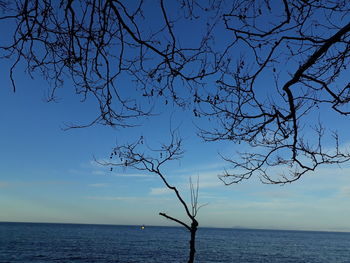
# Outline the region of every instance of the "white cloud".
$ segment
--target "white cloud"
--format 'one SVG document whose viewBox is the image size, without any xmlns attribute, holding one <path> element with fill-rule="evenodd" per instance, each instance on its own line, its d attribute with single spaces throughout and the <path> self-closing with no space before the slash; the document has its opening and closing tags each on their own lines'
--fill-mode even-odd
<svg viewBox="0 0 350 263">
<path fill-rule="evenodd" d="M 205 188 L 220 187 L 224 186 L 224 184 L 218 177 L 219 174 L 223 172 L 221 171 L 215 171 L 211 172 L 203 173 L 199 174 L 199 187 L 200 189 Z M 196 176 L 192 176 L 194 182 L 196 180 Z"/>
<path fill-rule="evenodd" d="M 168 198 L 163 198 L 149 197 L 139 196 L 141 197 L 131 196 L 85 196 L 84 199 L 94 200 L 105 201 L 123 201 L 127 202 L 129 201 L 143 203 L 148 202 L 152 202 L 152 203 L 160 201 L 168 201 L 172 199 Z"/>
<path fill-rule="evenodd" d="M 293 199 L 298 197 L 298 194 L 294 191 L 290 191 L 286 189 L 283 189 L 279 187 L 279 188 L 272 189 L 269 191 L 264 191 L 253 193 L 255 196 L 267 198 L 275 200 L 276 199 L 280 200 L 284 200 L 288 199 L 293 200 Z"/>
<path fill-rule="evenodd" d="M 14 181 L 8 182 L 4 181 L 0 181 L 0 188 L 3 187 L 9 187 L 7 186 L 16 187 L 33 187 L 40 186 L 59 185 L 72 185 L 76 183 L 69 181 L 63 181 L 56 180 L 58 181 L 49 180 L 43 181 L 39 180 L 41 181 Z"/>
<path fill-rule="evenodd" d="M 123 177 L 146 177 L 151 178 L 156 176 L 152 174 L 132 173 L 126 173 L 116 172 L 104 169 L 102 170 L 93 170 L 91 173 L 91 174 L 96 175 L 103 175 Z"/>
<path fill-rule="evenodd" d="M 206 173 L 209 171 L 215 170 L 217 171 L 218 169 L 222 172 L 223 169 L 228 166 L 227 162 L 216 162 L 212 163 L 208 163 L 203 165 L 198 165 L 191 167 L 187 168 L 179 169 L 176 170 L 175 173 L 184 174 L 188 173 L 192 174 L 197 173 L 201 173 L 205 172 Z"/>
<path fill-rule="evenodd" d="M 188 174 L 184 174 L 181 176 L 184 180 L 182 184 L 182 188 L 188 189 L 190 185 L 189 180 L 189 178 L 192 178 L 192 182 L 195 187 L 196 187 L 197 182 L 197 178 L 199 178 L 199 189 L 209 188 L 220 187 L 224 186 L 224 184 L 218 177 L 218 175 L 223 172 L 222 171 L 216 170 L 215 171 L 205 172 L 199 172 Z"/>
<path fill-rule="evenodd" d="M 150 193 L 150 195 L 164 195 L 171 194 L 172 192 L 171 190 L 165 187 L 160 187 L 158 188 L 151 188 Z"/>
<path fill-rule="evenodd" d="M 94 200 L 111 201 L 132 201 L 130 200 L 134 201 L 141 200 L 141 198 L 137 197 L 128 197 L 112 196 L 87 196 L 86 199 Z"/>
</svg>

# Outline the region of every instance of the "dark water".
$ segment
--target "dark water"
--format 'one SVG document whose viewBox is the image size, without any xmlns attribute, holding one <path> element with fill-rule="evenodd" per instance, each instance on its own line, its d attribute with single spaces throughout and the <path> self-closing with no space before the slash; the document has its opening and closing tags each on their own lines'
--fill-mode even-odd
<svg viewBox="0 0 350 263">
<path fill-rule="evenodd" d="M 148 227 L 144 230 L 134 226 L 81 225 L 69 224 L 41 224 L 19 223 L 0 223 L 0 263 L 10 262 L 27 263 L 63 263 L 67 262 L 82 263 L 121 263 L 142 262 L 148 263 L 155 262 L 186 262 L 188 251 L 188 240 L 189 236 L 185 229 L 173 227 Z M 252 230 L 222 229 L 201 228 L 198 233 L 197 254 L 197 262 L 215 262 L 260 263 L 265 262 L 292 263 L 350 263 L 350 233 L 290 231 Z"/>
</svg>

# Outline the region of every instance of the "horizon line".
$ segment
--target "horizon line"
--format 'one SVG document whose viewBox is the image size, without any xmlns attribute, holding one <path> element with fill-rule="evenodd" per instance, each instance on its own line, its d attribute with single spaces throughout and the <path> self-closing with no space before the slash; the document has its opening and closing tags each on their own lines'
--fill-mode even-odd
<svg viewBox="0 0 350 263">
<path fill-rule="evenodd" d="M 289 228 L 291 229 L 279 228 L 249 227 L 237 226 L 227 227 L 207 226 L 205 225 L 198 228 L 222 229 L 243 230 L 250 230 L 255 231 L 253 230 L 266 231 L 284 231 L 307 232 L 324 232 L 345 233 L 350 233 L 350 229 L 345 228 L 331 229 L 305 229 Z M 124 226 L 137 227 L 141 226 L 152 227 L 160 227 L 183 228 L 182 226 L 176 225 L 159 225 L 137 224 L 130 225 L 128 224 L 122 224 L 100 223 L 88 223 L 66 222 L 44 222 L 22 221 L 4 221 L 0 220 L 0 224 L 55 224 L 60 225 L 58 224 L 65 225 L 85 225 L 108 226 Z"/>
</svg>

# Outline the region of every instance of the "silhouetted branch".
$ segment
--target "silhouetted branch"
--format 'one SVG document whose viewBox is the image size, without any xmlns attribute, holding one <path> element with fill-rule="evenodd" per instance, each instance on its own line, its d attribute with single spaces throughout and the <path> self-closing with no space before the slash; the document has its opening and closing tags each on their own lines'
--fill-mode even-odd
<svg viewBox="0 0 350 263">
<path fill-rule="evenodd" d="M 111 161 L 99 162 L 100 164 L 113 167 L 126 167 L 142 171 L 146 171 L 156 175 L 160 178 L 166 187 L 174 193 L 177 199 L 182 206 L 188 219 L 190 220 L 191 224 L 188 224 L 163 212 L 158 214 L 181 225 L 190 231 L 191 235 L 190 244 L 190 251 L 189 262 L 194 262 L 195 248 L 195 236 L 198 226 L 198 221 L 195 219 L 199 208 L 198 205 L 198 182 L 196 192 L 194 189 L 192 183 L 190 184 L 191 196 L 191 207 L 189 207 L 176 186 L 170 184 L 164 173 L 161 170 L 162 166 L 168 162 L 173 160 L 177 160 L 181 158 L 183 154 L 182 146 L 182 142 L 176 131 L 170 131 L 171 137 L 169 144 L 162 144 L 159 149 L 151 149 L 146 143 L 142 135 L 136 142 L 129 144 L 115 147 L 112 152 L 110 158 Z"/>
<path fill-rule="evenodd" d="M 217 88 L 202 101 L 211 107 L 200 106 L 200 114 L 216 120 L 218 124 L 212 129 L 202 128 L 199 135 L 207 141 L 226 140 L 242 144 L 248 151 L 238 153 L 238 157 L 223 156 L 224 160 L 232 164 L 232 171 L 227 169 L 221 178 L 227 184 L 236 183 L 249 178 L 256 173 L 264 183 L 286 183 L 298 180 L 305 172 L 313 171 L 321 164 L 339 164 L 350 160 L 349 152 L 339 149 L 339 136 L 335 137 L 333 149 L 322 147 L 326 144 L 325 135 L 325 128 L 313 128 L 315 114 L 323 115 L 321 109 L 328 110 L 328 105 L 337 113 L 346 116 L 350 113 L 346 106 L 350 99 L 349 85 L 343 77 L 348 73 L 346 65 L 349 61 L 350 19 L 347 15 L 350 10 L 350 4 L 346 1 L 296 1 L 280 0 L 279 5 L 274 1 L 253 2 L 241 0 L 233 2 L 231 10 L 222 16 L 226 29 L 234 33 L 236 44 L 244 50 L 243 57 L 237 59 L 236 67 L 225 68 L 220 79 L 216 80 Z M 274 81 L 263 80 L 267 76 L 273 77 Z M 326 17 L 322 21 L 315 18 L 319 16 Z M 316 122 L 316 126 L 322 126 Z"/>
<path fill-rule="evenodd" d="M 175 19 L 191 20 L 185 13 L 187 6 L 179 2 L 165 3 L 161 1 L 151 9 L 160 11 L 145 15 L 144 8 L 146 3 L 142 0 L 130 3 L 113 0 L 50 1 L 44 0 L 25 1 L 25 0 L 12 2 L 0 1 L 0 7 L 4 14 L 0 16 L 0 20 L 12 26 L 7 29 L 12 31 L 12 42 L 1 43 L 2 58 L 10 59 L 12 64 L 9 73 L 14 92 L 16 90 L 15 69 L 24 64 L 29 74 L 39 73 L 51 83 L 50 101 L 55 99 L 59 89 L 66 83 L 74 86 L 75 92 L 84 101 L 90 97 L 97 101 L 99 109 L 99 117 L 88 124 L 73 124 L 73 128 L 90 126 L 97 123 L 113 126 L 129 127 L 134 125 L 140 117 L 151 115 L 153 108 L 145 106 L 155 99 L 161 99 L 167 102 L 171 101 L 180 106 L 186 105 L 191 99 L 195 86 L 202 83 L 202 78 L 218 73 L 221 55 L 213 50 L 209 44 L 211 40 L 208 36 L 212 27 L 208 26 L 207 32 L 196 41 L 190 41 L 182 36 L 177 41 L 174 28 L 176 25 L 174 15 L 171 11 L 174 7 L 180 10 L 184 9 L 182 16 Z M 144 26 L 147 15 L 147 19 L 159 20 L 152 29 Z M 186 92 L 182 92 L 176 84 L 183 82 Z M 200 68 L 197 72 L 194 68 Z"/>
<path fill-rule="evenodd" d="M 158 214 L 164 217 L 177 223 L 182 225 L 190 231 L 191 231 L 191 227 L 189 226 L 185 223 L 180 220 L 170 216 L 164 213 L 161 212 Z"/>
<path fill-rule="evenodd" d="M 16 70 L 24 65 L 28 74 L 40 73 L 52 85 L 49 100 L 55 100 L 60 89 L 66 83 L 71 84 L 83 102 L 91 98 L 97 102 L 98 115 L 86 124 L 77 124 L 70 127 L 86 127 L 97 124 L 124 127 L 136 126 L 140 118 L 154 114 L 162 101 L 166 105 L 171 104 L 193 113 L 194 117 L 208 117 L 213 122 L 203 125 L 199 135 L 206 141 L 227 141 L 244 145 L 248 149 L 237 156 L 224 156 L 236 170 L 225 172 L 225 183 L 241 181 L 256 173 L 266 183 L 283 183 L 295 181 L 308 171 L 312 171 L 320 165 L 342 163 L 349 159 L 349 153 L 335 146 L 331 154 L 317 143 L 331 134 L 312 130 L 317 124 L 315 116 L 324 116 L 324 111 L 345 116 L 349 116 L 350 84 L 348 80 L 350 57 L 350 2 L 346 0 L 329 1 L 276 0 L 253 1 L 249 0 L 171 1 L 160 1 L 155 5 L 142 0 L 128 2 L 116 0 L 85 0 L 77 1 L 19 0 L 12 2 L 0 1 L 0 23 L 8 27 L 12 37 L 9 41 L 0 41 L 1 58 L 10 59 L 9 75 L 14 91 L 16 90 Z M 275 176 L 278 165 L 286 171 L 279 178 Z M 335 145 L 340 145 L 337 137 Z"/>
</svg>

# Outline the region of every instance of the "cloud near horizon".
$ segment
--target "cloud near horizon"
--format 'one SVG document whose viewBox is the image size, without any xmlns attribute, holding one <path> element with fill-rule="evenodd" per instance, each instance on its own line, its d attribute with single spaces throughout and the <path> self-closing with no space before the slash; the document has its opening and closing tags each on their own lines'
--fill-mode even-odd
<svg viewBox="0 0 350 263">
<path fill-rule="evenodd" d="M 134 202 L 138 202 L 142 203 L 147 202 L 153 202 L 158 201 L 156 202 L 162 201 L 160 202 L 172 200 L 171 198 L 162 198 L 160 199 L 156 197 L 132 196 L 84 196 L 83 199 L 102 201 L 117 201 Z"/>
<path fill-rule="evenodd" d="M 136 197 L 132 197 L 114 196 L 86 196 L 85 199 L 93 200 L 110 201 L 137 201 L 142 199 L 143 198 Z"/>
<path fill-rule="evenodd" d="M 169 189 L 165 187 L 159 187 L 157 188 L 151 188 L 149 194 L 152 195 L 167 195 L 172 193 L 173 192 Z"/>
</svg>

